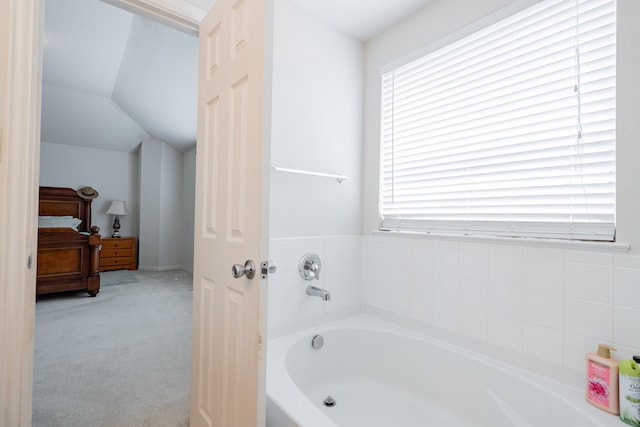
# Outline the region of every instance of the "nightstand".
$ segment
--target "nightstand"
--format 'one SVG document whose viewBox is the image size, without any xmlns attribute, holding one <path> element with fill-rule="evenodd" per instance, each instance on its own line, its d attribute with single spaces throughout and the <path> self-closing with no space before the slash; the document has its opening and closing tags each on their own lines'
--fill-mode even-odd
<svg viewBox="0 0 640 427">
<path fill-rule="evenodd" d="M 100 252 L 99 272 L 121 269 L 137 270 L 136 255 L 136 245 L 137 239 L 134 237 L 121 237 L 119 238 L 102 238 L 102 248 Z"/>
</svg>

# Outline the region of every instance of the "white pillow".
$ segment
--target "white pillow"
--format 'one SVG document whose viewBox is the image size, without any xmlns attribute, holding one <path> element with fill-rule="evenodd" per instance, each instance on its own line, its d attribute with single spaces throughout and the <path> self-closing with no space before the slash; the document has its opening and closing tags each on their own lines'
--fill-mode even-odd
<svg viewBox="0 0 640 427">
<path fill-rule="evenodd" d="M 70 228 L 76 231 L 78 226 L 82 223 L 82 220 L 75 218 L 71 216 L 39 216 L 38 221 L 38 228 Z"/>
</svg>

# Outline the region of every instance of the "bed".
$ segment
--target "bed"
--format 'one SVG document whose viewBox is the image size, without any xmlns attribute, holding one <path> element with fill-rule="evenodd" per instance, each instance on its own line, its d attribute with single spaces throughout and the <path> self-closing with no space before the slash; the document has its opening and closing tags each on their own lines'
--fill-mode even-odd
<svg viewBox="0 0 640 427">
<path fill-rule="evenodd" d="M 98 227 L 91 225 L 91 210 L 92 200 L 98 196 L 98 192 L 88 186 L 76 191 L 70 188 L 40 187 L 37 269 L 36 295 L 61 292 L 86 290 L 91 297 L 95 297 L 100 290 L 99 253 L 101 246 L 101 238 Z"/>
</svg>

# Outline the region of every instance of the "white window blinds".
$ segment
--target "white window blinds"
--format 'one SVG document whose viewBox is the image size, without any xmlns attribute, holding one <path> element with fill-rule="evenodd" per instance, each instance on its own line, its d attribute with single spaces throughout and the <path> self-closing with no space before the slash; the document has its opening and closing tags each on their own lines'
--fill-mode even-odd
<svg viewBox="0 0 640 427">
<path fill-rule="evenodd" d="M 382 229 L 599 240 L 615 240 L 615 0 L 548 0 L 382 75 L 381 164 L 381 197 Z"/>
</svg>

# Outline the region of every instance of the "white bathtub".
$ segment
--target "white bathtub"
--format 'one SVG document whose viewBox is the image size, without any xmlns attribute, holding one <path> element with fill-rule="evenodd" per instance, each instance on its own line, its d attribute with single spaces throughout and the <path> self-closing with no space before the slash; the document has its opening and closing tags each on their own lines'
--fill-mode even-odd
<svg viewBox="0 0 640 427">
<path fill-rule="evenodd" d="M 313 328 L 269 341 L 267 369 L 267 427 L 356 427 L 406 427 L 421 426 L 454 427 L 475 426 L 554 427 L 621 426 L 619 419 L 585 403 L 583 390 L 511 366 L 496 360 L 426 336 L 367 315 L 359 315 L 318 328 Z M 317 334 L 324 338 L 324 346 L 317 351 L 311 347 L 312 337 Z M 322 402 L 331 395 L 337 404 L 326 408 Z"/>
</svg>

